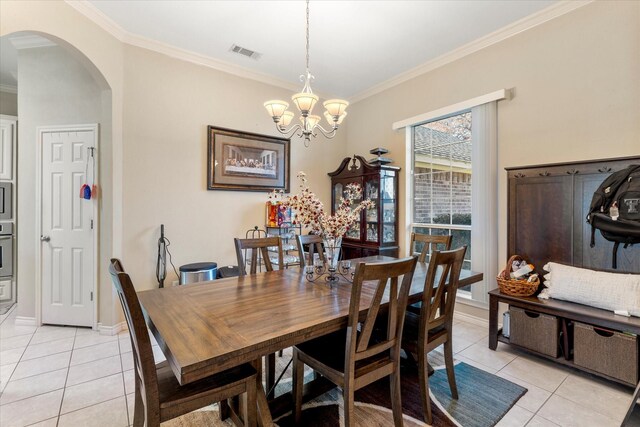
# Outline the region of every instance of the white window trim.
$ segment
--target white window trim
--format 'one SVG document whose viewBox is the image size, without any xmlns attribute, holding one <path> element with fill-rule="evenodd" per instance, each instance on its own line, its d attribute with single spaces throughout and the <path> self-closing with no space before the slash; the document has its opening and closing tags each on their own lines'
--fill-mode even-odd
<svg viewBox="0 0 640 427">
<path fill-rule="evenodd" d="M 481 162 L 488 162 L 490 167 L 488 173 L 489 180 L 482 185 L 483 199 L 483 208 L 487 216 L 481 219 L 482 234 L 485 245 L 481 252 L 485 255 L 479 260 L 472 256 L 472 265 L 479 265 L 475 269 L 484 273 L 483 283 L 472 286 L 471 298 L 467 295 L 460 297 L 464 302 L 477 307 L 488 308 L 486 292 L 492 287 L 488 285 L 497 273 L 497 205 L 498 201 L 497 184 L 497 128 L 487 130 L 493 132 L 492 155 L 486 151 L 480 154 Z M 414 172 L 413 127 L 426 122 L 444 118 L 485 104 L 512 98 L 512 89 L 502 89 L 493 92 L 403 120 L 391 124 L 394 130 L 405 128 L 406 169 L 409 173 L 410 182 L 405 185 L 405 195 L 407 201 L 413 200 L 414 188 L 413 176 Z M 405 211 L 406 236 L 410 234 L 413 227 L 413 209 L 408 207 Z M 473 193 L 479 193 L 472 190 L 472 203 L 473 208 L 472 215 L 478 211 L 478 194 L 473 198 Z M 407 238 L 407 253 L 411 253 L 410 243 Z M 471 234 L 476 234 L 481 227 L 476 227 L 476 233 Z"/>
<path fill-rule="evenodd" d="M 494 101 L 505 100 L 510 100 L 512 97 L 512 89 L 502 89 L 448 106 L 423 114 L 392 123 L 392 129 L 395 130 L 406 128 L 410 131 L 412 126 L 421 124 L 448 116 L 465 110 L 469 110 L 474 107 Z"/>
</svg>

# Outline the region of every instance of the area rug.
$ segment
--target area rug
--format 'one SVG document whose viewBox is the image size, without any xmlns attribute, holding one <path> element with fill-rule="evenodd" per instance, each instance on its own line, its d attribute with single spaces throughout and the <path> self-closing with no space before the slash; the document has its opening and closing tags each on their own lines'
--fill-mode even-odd
<svg viewBox="0 0 640 427">
<path fill-rule="evenodd" d="M 456 401 L 451 398 L 445 370 L 437 368 L 429 383 L 431 391 L 433 423 L 433 427 L 493 427 L 510 409 L 527 390 L 506 380 L 461 362 L 456 364 L 455 368 L 459 399 Z M 392 426 L 393 420 L 389 396 L 389 380 L 381 380 L 355 393 L 355 426 Z M 340 420 L 343 416 L 343 407 L 340 389 L 334 389 L 320 396 L 304 405 L 302 425 L 306 427 L 327 427 L 340 426 Z M 409 427 L 428 426 L 422 420 L 422 409 L 417 371 L 414 366 L 405 366 L 401 371 L 404 426 Z M 192 413 L 167 423 L 171 427 L 183 427 L 201 425 L 226 426 L 232 424 L 219 421 L 217 406 L 213 405 L 203 411 Z M 290 366 L 276 390 L 276 395 L 291 390 Z M 278 427 L 288 427 L 293 426 L 291 412 L 274 420 Z M 285 357 L 278 358 L 279 371 L 284 368 L 289 359 L 285 350 Z M 436 354 L 431 359 L 435 365 L 442 359 Z M 311 378 L 311 371 L 306 371 L 304 376 Z"/>
</svg>

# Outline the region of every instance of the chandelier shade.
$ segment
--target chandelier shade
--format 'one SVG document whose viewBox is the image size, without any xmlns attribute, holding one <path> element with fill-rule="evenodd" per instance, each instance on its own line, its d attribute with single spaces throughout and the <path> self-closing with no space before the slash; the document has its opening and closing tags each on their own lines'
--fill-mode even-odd
<svg viewBox="0 0 640 427">
<path fill-rule="evenodd" d="M 289 103 L 279 100 L 271 100 L 264 103 L 264 106 L 272 117 L 274 118 L 278 117 L 279 119 L 287 109 L 289 107 Z"/>
<path fill-rule="evenodd" d="M 312 93 L 300 92 L 302 93 L 297 93 L 292 96 L 292 100 L 296 105 L 303 116 L 309 114 L 313 109 L 319 98 L 319 97 Z"/>
<path fill-rule="evenodd" d="M 341 99 L 329 99 L 323 103 L 325 110 L 323 114 L 331 128 L 327 130 L 321 126 L 321 116 L 311 114 L 319 98 L 311 89 L 311 82 L 314 78 L 309 69 L 309 0 L 306 1 L 306 73 L 300 77 L 304 84 L 301 92 L 294 94 L 291 99 L 299 110 L 301 124 L 295 124 L 288 128 L 294 116 L 292 112 L 288 111 L 289 103 L 279 100 L 266 101 L 264 105 L 276 125 L 276 129 L 282 134 L 289 136 L 296 134 L 304 139 L 306 147 L 309 143 L 311 136 L 316 137 L 318 132 L 323 134 L 327 138 L 333 138 L 336 134 L 338 127 L 347 115 L 346 109 L 350 103 Z"/>
</svg>

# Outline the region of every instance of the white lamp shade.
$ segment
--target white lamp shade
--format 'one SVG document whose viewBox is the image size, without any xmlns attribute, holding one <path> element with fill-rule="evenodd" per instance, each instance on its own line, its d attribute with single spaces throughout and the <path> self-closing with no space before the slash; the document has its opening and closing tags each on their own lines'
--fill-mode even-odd
<svg viewBox="0 0 640 427">
<path fill-rule="evenodd" d="M 300 92 L 302 93 L 297 93 L 292 96 L 292 99 L 302 114 L 306 114 L 310 113 L 315 105 L 319 98 L 312 93 Z"/>
<path fill-rule="evenodd" d="M 339 118 L 337 122 L 338 125 L 341 124 L 344 119 L 347 115 L 348 114 L 346 111 L 342 113 Z"/>
<path fill-rule="evenodd" d="M 321 118 L 320 116 L 315 115 L 311 115 L 306 118 L 306 125 L 305 130 L 308 131 L 312 131 L 315 126 L 320 122 Z M 300 117 L 300 119 L 304 127 L 305 121 L 304 117 Z"/>
<path fill-rule="evenodd" d="M 278 100 L 271 100 L 264 103 L 264 106 L 273 118 L 280 118 L 290 105 L 286 101 Z"/>
<path fill-rule="evenodd" d="M 289 111 L 285 111 L 282 115 L 279 122 L 279 125 L 283 127 L 287 127 L 291 122 L 294 116 L 294 113 Z"/>
<path fill-rule="evenodd" d="M 349 104 L 347 101 L 339 99 L 332 99 L 324 102 L 324 106 L 327 110 L 330 115 L 335 116 L 341 116 Z"/>
<path fill-rule="evenodd" d="M 329 125 L 333 126 L 334 124 L 333 117 L 329 112 L 325 110 L 324 115 L 325 118 Z"/>
</svg>

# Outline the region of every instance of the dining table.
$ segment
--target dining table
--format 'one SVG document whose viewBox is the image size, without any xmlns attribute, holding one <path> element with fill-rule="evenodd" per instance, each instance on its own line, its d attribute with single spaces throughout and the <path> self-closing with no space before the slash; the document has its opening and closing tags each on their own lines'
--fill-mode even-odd
<svg viewBox="0 0 640 427">
<path fill-rule="evenodd" d="M 301 268 L 290 267 L 281 270 L 138 292 L 146 322 L 180 384 L 184 385 L 244 363 L 252 363 L 260 370 L 260 358 L 289 347 L 345 328 L 348 320 L 351 291 L 350 282 L 343 278 L 333 285 L 322 281 L 310 282 Z M 428 263 L 417 263 L 408 299 L 409 305 L 421 301 L 428 267 Z M 270 406 L 277 407 L 273 401 L 268 401 L 262 382 L 257 381 L 259 426 L 269 426 L 273 424 Z M 362 288 L 361 308 L 363 317 L 374 295 L 375 283 L 365 283 Z M 462 269 L 458 288 L 480 282 L 484 274 Z M 353 268 L 360 262 L 374 263 L 391 261 L 397 258 L 379 255 L 351 260 Z"/>
</svg>

